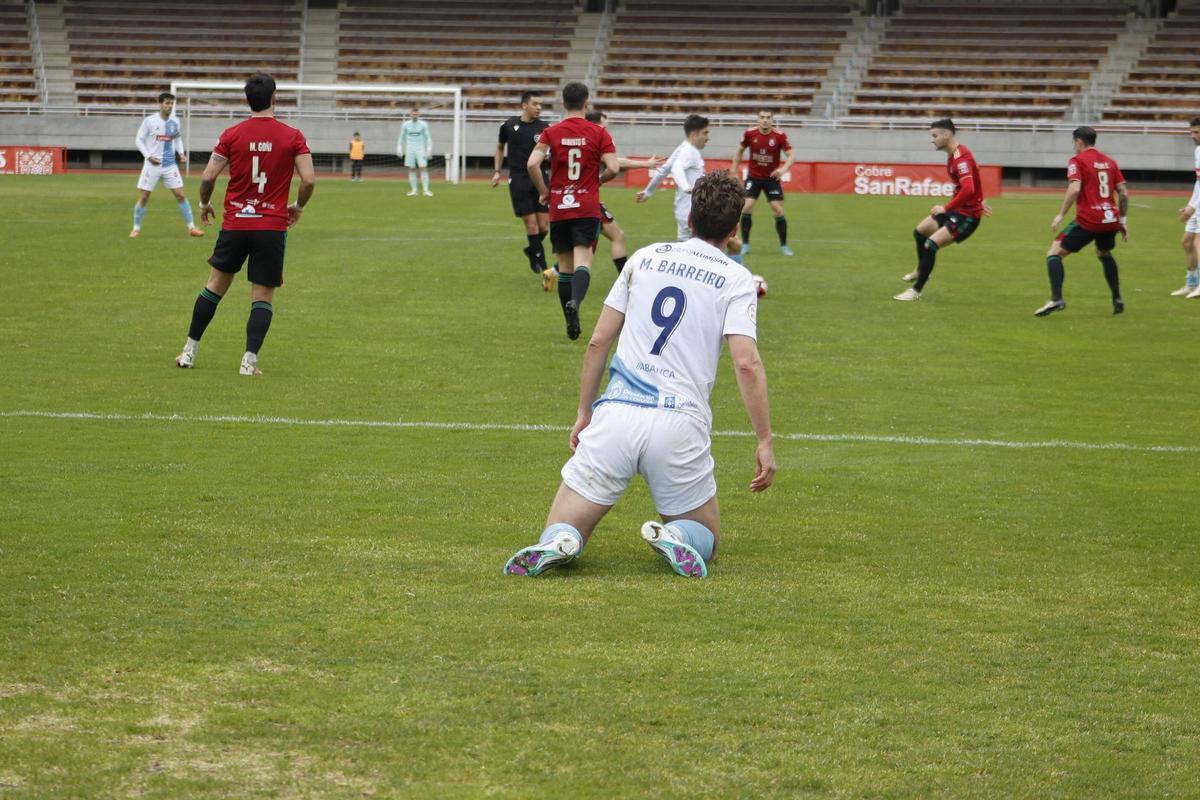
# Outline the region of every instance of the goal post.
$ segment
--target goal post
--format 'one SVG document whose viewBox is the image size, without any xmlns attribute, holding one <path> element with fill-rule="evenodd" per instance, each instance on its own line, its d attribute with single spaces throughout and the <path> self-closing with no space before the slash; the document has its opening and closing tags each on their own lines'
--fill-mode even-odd
<svg viewBox="0 0 1200 800">
<path fill-rule="evenodd" d="M 448 85 L 375 83 L 365 84 L 315 84 L 283 81 L 275 87 L 281 98 L 275 112 L 281 120 L 295 122 L 301 127 L 307 119 L 328 124 L 374 121 L 394 124 L 393 142 L 399 133 L 399 128 L 414 106 L 437 106 L 435 120 L 449 120 L 451 145 L 446 162 L 447 180 L 456 184 L 462 180 L 465 170 L 465 104 L 461 87 Z M 200 81 L 179 81 L 171 82 L 170 90 L 176 97 L 176 115 L 180 117 L 185 151 L 191 153 L 193 120 L 208 116 L 227 116 L 234 111 L 246 112 L 242 82 Z M 367 103 L 374 98 L 386 98 L 388 94 L 405 104 L 401 106 L 338 106 L 338 99 Z"/>
</svg>

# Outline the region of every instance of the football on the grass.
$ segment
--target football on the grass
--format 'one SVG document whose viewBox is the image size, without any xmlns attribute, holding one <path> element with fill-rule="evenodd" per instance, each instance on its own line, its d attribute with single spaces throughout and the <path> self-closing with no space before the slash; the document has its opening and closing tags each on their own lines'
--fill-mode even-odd
<svg viewBox="0 0 1200 800">
<path fill-rule="evenodd" d="M 766 280 L 760 275 L 755 274 L 752 277 L 757 293 L 758 297 L 762 297 L 767 293 L 768 287 Z"/>
</svg>

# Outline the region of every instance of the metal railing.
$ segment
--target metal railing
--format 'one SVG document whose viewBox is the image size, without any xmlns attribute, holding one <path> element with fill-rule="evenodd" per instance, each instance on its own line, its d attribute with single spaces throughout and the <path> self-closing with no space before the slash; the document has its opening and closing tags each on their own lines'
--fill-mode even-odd
<svg viewBox="0 0 1200 800">
<path fill-rule="evenodd" d="M 37 83 L 39 87 L 43 106 L 49 103 L 49 90 L 37 13 L 35 0 L 26 0 L 27 15 L 33 52 L 35 74 Z"/>
<path fill-rule="evenodd" d="M 602 54 L 606 52 L 608 39 L 611 35 L 612 23 L 611 3 L 606 3 L 602 12 L 596 35 L 594 39 L 586 74 L 585 83 L 590 87 L 595 87 L 599 71 Z"/>
</svg>

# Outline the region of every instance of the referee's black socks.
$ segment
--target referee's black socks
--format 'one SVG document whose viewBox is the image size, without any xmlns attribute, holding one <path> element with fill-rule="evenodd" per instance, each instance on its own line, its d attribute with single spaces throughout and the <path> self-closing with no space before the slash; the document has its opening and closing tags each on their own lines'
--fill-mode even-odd
<svg viewBox="0 0 1200 800">
<path fill-rule="evenodd" d="M 619 275 L 623 270 L 623 268 L 627 260 L 627 256 L 623 256 L 618 258 L 613 258 L 613 262 L 615 266 Z"/>
<path fill-rule="evenodd" d="M 1065 277 L 1065 274 L 1062 257 L 1054 254 L 1046 258 L 1047 269 L 1051 287 L 1051 301 L 1062 301 L 1062 289 Z"/>
<path fill-rule="evenodd" d="M 530 261 L 531 269 L 540 272 L 546 268 L 544 248 L 542 244 L 543 234 L 527 234 L 528 245 L 525 251 Z"/>
<path fill-rule="evenodd" d="M 201 338 L 215 314 L 217 307 L 222 297 L 205 287 L 201 291 L 194 305 L 192 318 L 187 337 L 198 342 Z"/>
<path fill-rule="evenodd" d="M 741 230 L 741 236 L 743 243 L 748 243 L 750 238 L 750 234 L 752 223 L 752 215 L 747 213 L 743 213 L 740 218 Z"/>
<path fill-rule="evenodd" d="M 271 323 L 273 313 L 272 304 L 264 301 L 253 302 L 246 329 L 246 352 L 257 354 L 262 345 Z"/>
<path fill-rule="evenodd" d="M 918 277 L 912 288 L 918 293 L 922 291 L 928 280 L 934 268 L 937 252 L 939 248 L 937 244 L 931 240 L 927 240 L 922 249 L 918 266 Z"/>
<path fill-rule="evenodd" d="M 781 247 L 787 245 L 787 222 L 784 216 L 775 217 L 775 226 Z"/>
</svg>

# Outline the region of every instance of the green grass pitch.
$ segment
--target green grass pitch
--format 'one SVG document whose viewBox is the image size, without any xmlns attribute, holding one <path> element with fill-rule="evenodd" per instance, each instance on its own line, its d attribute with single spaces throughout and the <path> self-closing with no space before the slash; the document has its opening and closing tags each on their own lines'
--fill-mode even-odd
<svg viewBox="0 0 1200 800">
<path fill-rule="evenodd" d="M 786 205 L 796 258 L 779 257 L 766 204 L 757 210 L 749 266 L 771 283 L 759 315 L 780 474 L 771 491 L 752 497 L 753 439 L 727 362 L 712 396 L 724 540 L 707 582 L 673 577 L 636 533 L 653 508 L 640 480 L 604 523 L 579 563 L 532 581 L 501 576 L 506 557 L 538 535 L 566 455 L 584 343 L 566 340 L 557 301 L 542 292 L 519 252 L 525 241 L 502 186 L 435 186 L 435 198 L 405 198 L 406 182 L 323 180 L 289 243 L 286 277 L 256 380 L 237 375 L 250 293 L 241 279 L 221 305 L 191 372 L 174 368 L 215 235 L 189 241 L 169 193 L 155 192 L 140 240 L 128 240 L 134 176 L 3 177 L 0 208 L 4 307 L 0 336 L 0 797 L 481 797 L 1148 798 L 1200 796 L 1200 508 L 1197 499 L 1200 303 L 1167 296 L 1184 278 L 1176 198 L 1132 197 L 1132 241 L 1117 248 L 1128 312 L 1113 318 L 1099 263 L 1089 251 L 1066 259 L 1068 311 L 1038 320 L 1030 313 L 1049 297 L 1043 261 L 1060 195 L 1006 195 L 969 243 L 944 249 L 920 303 L 892 302 L 914 260 L 911 230 L 929 200 L 790 195 Z M 637 207 L 630 189 L 604 195 L 635 247 L 673 235 L 669 195 Z M 586 334 L 615 275 L 603 243 L 583 316 Z"/>
</svg>

